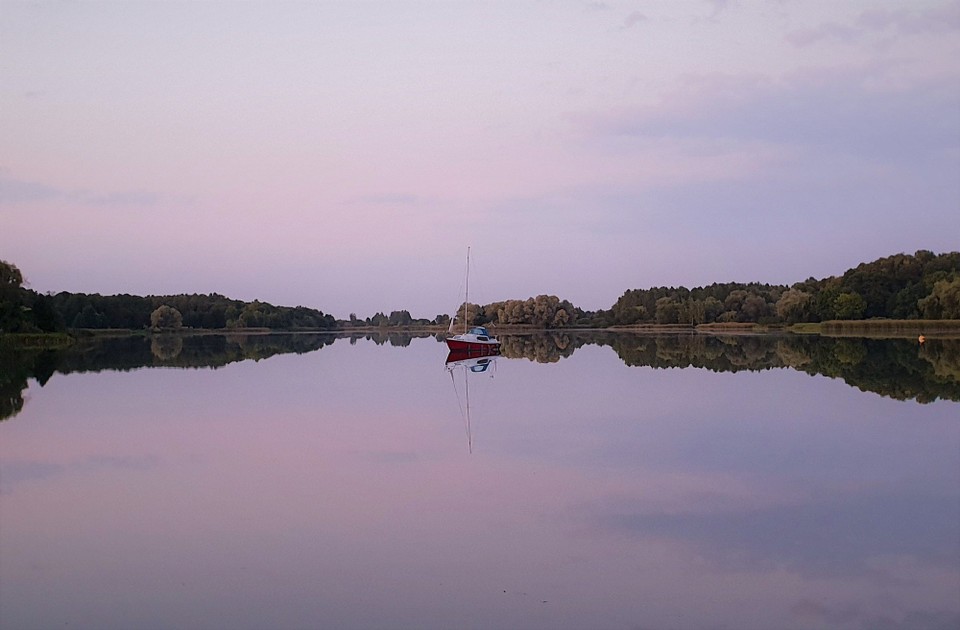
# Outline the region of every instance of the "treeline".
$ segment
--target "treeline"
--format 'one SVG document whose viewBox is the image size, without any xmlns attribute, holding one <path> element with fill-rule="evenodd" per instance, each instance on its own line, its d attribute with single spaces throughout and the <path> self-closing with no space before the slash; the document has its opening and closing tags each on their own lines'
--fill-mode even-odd
<svg viewBox="0 0 960 630">
<path fill-rule="evenodd" d="M 25 333 L 54 332 L 62 330 L 64 325 L 62 316 L 57 311 L 52 297 L 38 293 L 23 286 L 24 281 L 20 270 L 14 265 L 0 260 L 0 333 Z"/>
<path fill-rule="evenodd" d="M 52 295 L 41 294 L 23 286 L 23 278 L 19 269 L 11 263 L 0 261 L 0 332 L 16 333 L 58 332 L 67 329 L 104 329 L 187 328 L 204 329 L 258 328 L 281 330 L 328 330 L 338 328 L 335 318 L 316 309 L 299 306 L 295 307 L 277 306 L 261 301 L 246 302 L 227 298 L 218 294 L 169 295 L 165 296 L 107 295 L 63 292 Z"/>
<path fill-rule="evenodd" d="M 411 327 L 424 327 L 442 325 L 447 325 L 450 319 L 448 315 L 437 315 L 433 320 L 422 318 L 413 318 L 409 311 L 404 309 L 392 311 L 388 316 L 379 311 L 374 316 L 363 319 L 358 318 L 356 313 L 350 313 L 348 321 L 339 321 L 342 328 L 362 328 Z"/>
<path fill-rule="evenodd" d="M 593 313 L 586 313 L 569 302 L 552 295 L 540 295 L 523 300 L 507 300 L 484 305 L 469 303 L 460 305 L 454 317 L 456 325 L 462 325 L 465 319 L 468 325 L 493 325 L 536 328 L 537 329 L 552 329 L 576 326 L 587 326 L 593 322 Z"/>
<path fill-rule="evenodd" d="M 61 315 L 66 326 L 70 328 L 103 329 L 107 328 L 138 329 L 153 327 L 156 322 L 152 316 L 159 309 L 167 307 L 179 315 L 179 325 L 163 327 L 184 327 L 200 329 L 261 328 L 285 330 L 308 329 L 334 329 L 338 326 L 335 318 L 316 309 L 300 306 L 295 307 L 277 306 L 259 301 L 245 302 L 228 298 L 218 294 L 169 295 L 165 296 L 104 295 L 62 292 L 52 296 L 54 307 Z"/>
<path fill-rule="evenodd" d="M 861 264 L 840 276 L 818 280 L 813 278 L 787 286 L 783 285 L 726 283 L 692 289 L 659 287 L 655 289 L 626 291 L 605 316 L 612 326 L 645 323 L 694 325 L 733 322 L 767 324 L 854 320 L 874 318 L 909 319 L 960 319 L 960 251 L 937 255 L 929 251 L 921 250 L 912 255 L 900 254 Z"/>
<path fill-rule="evenodd" d="M 483 305 L 467 304 L 466 322 L 477 325 L 524 326 L 549 329 L 649 325 L 690 325 L 736 323 L 785 324 L 878 318 L 903 319 L 960 319 L 960 252 L 938 254 L 922 250 L 912 255 L 898 254 L 860 265 L 838 277 L 812 278 L 788 286 L 759 283 L 716 283 L 703 287 L 661 287 L 627 290 L 610 309 L 593 312 L 584 311 L 555 296 L 543 295 L 525 300 L 511 300 Z M 465 312 L 462 304 L 457 316 Z"/>
<path fill-rule="evenodd" d="M 456 325 L 466 324 L 539 329 L 595 328 L 646 325 L 688 325 L 742 323 L 773 325 L 881 318 L 904 320 L 931 319 L 960 319 L 960 251 L 938 254 L 923 249 L 911 255 L 901 253 L 857 266 L 840 276 L 805 280 L 788 286 L 759 283 L 716 283 L 703 287 L 659 287 L 627 290 L 608 310 L 585 311 L 554 295 L 541 295 L 523 300 L 505 300 L 484 305 L 466 304 L 456 309 Z M 128 329 L 185 327 L 203 329 L 248 328 L 328 330 L 332 329 L 446 326 L 451 317 L 439 314 L 433 320 L 413 318 L 407 309 L 360 319 L 352 312 L 349 321 L 340 321 L 313 308 L 275 306 L 260 301 L 244 302 L 216 294 L 196 295 L 147 296 L 65 293 L 44 296 L 24 287 L 19 269 L 0 260 L 0 332 L 34 332 L 59 331 L 68 328 L 113 328 Z"/>
</svg>

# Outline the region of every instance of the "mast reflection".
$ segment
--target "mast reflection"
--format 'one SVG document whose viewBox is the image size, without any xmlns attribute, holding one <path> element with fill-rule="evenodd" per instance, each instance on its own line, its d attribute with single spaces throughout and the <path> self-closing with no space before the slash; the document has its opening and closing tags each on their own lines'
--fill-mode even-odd
<svg viewBox="0 0 960 630">
<path fill-rule="evenodd" d="M 467 434 L 468 452 L 472 455 L 472 439 L 470 389 L 470 379 L 479 374 L 486 374 L 492 379 L 495 373 L 497 355 L 493 353 L 482 356 L 461 351 L 452 351 L 448 354 L 445 364 L 446 371 L 450 374 L 451 380 L 460 410 Z M 463 398 L 461 398 L 457 385 L 456 372 L 463 372 Z"/>
</svg>

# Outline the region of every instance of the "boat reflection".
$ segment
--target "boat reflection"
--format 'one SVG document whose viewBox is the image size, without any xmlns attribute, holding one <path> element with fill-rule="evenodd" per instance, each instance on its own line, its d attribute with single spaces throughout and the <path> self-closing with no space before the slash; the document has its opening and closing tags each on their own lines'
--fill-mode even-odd
<svg viewBox="0 0 960 630">
<path fill-rule="evenodd" d="M 470 379 L 479 374 L 486 374 L 491 380 L 495 376 L 497 355 L 478 356 L 474 353 L 452 351 L 448 354 L 445 364 L 445 369 L 449 373 L 467 435 L 468 452 L 472 454 L 472 436 L 470 390 Z M 463 372 L 463 398 L 461 398 L 457 383 L 456 372 Z"/>
<path fill-rule="evenodd" d="M 474 373 L 486 371 L 489 366 L 495 363 L 498 353 L 477 354 L 476 352 L 462 351 L 450 351 L 447 357 L 445 364 L 447 370 L 452 370 L 459 367 L 467 369 Z"/>
</svg>

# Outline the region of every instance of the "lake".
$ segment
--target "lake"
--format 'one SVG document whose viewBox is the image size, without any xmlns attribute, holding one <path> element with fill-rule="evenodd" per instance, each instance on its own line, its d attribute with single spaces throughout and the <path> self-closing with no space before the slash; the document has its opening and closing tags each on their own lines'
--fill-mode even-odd
<svg viewBox="0 0 960 630">
<path fill-rule="evenodd" d="M 601 333 L 503 337 L 502 357 L 447 366 L 445 345 L 433 336 L 213 336 L 106 339 L 55 352 L 6 352 L 0 359 L 0 601 L 0 626 L 7 628 L 209 628 L 808 629 L 955 629 L 960 627 L 960 339 L 886 340 L 784 336 L 650 335 Z"/>
</svg>

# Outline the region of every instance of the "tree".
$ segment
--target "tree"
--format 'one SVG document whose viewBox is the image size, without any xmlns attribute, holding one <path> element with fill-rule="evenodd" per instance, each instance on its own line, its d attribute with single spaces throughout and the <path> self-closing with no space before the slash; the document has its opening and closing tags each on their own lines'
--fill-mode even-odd
<svg viewBox="0 0 960 630">
<path fill-rule="evenodd" d="M 24 291 L 21 287 L 23 281 L 22 274 L 16 266 L 0 259 L 0 332 L 14 332 L 22 330 L 25 320 L 25 308 Z"/>
<path fill-rule="evenodd" d="M 13 288 L 17 289 L 21 287 L 23 283 L 23 279 L 22 274 L 15 264 L 0 260 L 0 287 L 5 288 Z"/>
<path fill-rule="evenodd" d="M 813 298 L 813 294 L 797 289 L 791 289 L 782 293 L 776 304 L 776 314 L 785 322 L 791 324 L 808 320 L 811 314 L 811 309 Z"/>
<path fill-rule="evenodd" d="M 716 298 L 712 296 L 709 296 L 703 300 L 704 318 L 704 322 L 711 323 L 715 321 L 723 311 L 723 304 Z"/>
<path fill-rule="evenodd" d="M 657 324 L 674 324 L 678 323 L 679 313 L 679 304 L 669 297 L 661 297 L 656 301 L 655 316 Z"/>
<path fill-rule="evenodd" d="M 64 326 L 64 322 L 62 317 L 55 307 L 53 298 L 49 295 L 35 294 L 31 310 L 33 321 L 39 330 L 44 331 L 51 332 L 63 330 Z"/>
<path fill-rule="evenodd" d="M 741 309 L 741 315 L 740 320 L 748 322 L 758 322 L 768 314 L 769 310 L 768 304 L 763 297 L 756 295 L 749 295 L 743 302 Z"/>
<path fill-rule="evenodd" d="M 559 328 L 563 327 L 568 324 L 570 318 L 566 310 L 561 308 L 556 311 L 552 323 L 552 328 Z"/>
<path fill-rule="evenodd" d="M 388 319 L 389 325 L 392 326 L 409 326 L 413 321 L 410 313 L 406 310 L 401 310 L 399 311 L 392 311 Z"/>
<path fill-rule="evenodd" d="M 930 295 L 918 302 L 918 306 L 925 319 L 960 319 L 960 275 L 952 280 L 941 280 L 936 282 Z"/>
<path fill-rule="evenodd" d="M 151 325 L 154 329 L 177 329 L 182 327 L 182 316 L 179 310 L 167 305 L 162 305 L 151 313 L 150 319 Z"/>
<path fill-rule="evenodd" d="M 866 311 L 867 305 L 866 301 L 857 293 L 842 293 L 835 298 L 834 303 L 834 312 L 837 319 L 844 320 L 861 319 Z"/>
</svg>

